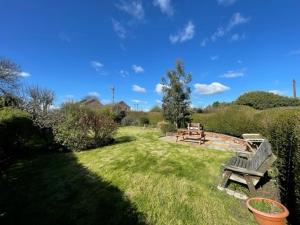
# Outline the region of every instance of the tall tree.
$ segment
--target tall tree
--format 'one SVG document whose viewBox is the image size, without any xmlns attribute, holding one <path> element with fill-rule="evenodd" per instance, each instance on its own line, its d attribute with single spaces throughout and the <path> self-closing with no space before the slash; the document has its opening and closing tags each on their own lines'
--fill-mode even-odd
<svg viewBox="0 0 300 225">
<path fill-rule="evenodd" d="M 15 92 L 18 87 L 19 75 L 21 71 L 20 67 L 9 59 L 0 58 L 0 95 L 11 95 Z"/>
<path fill-rule="evenodd" d="M 190 103 L 190 95 L 191 91 L 188 85 L 191 82 L 192 76 L 190 73 L 185 73 L 183 62 L 177 59 L 175 70 L 171 70 L 167 72 L 166 77 L 162 77 L 162 93 L 163 91 L 162 107 L 164 118 L 168 121 L 176 125 L 176 127 L 181 127 L 185 126 L 185 123 L 189 121 L 190 115 L 189 109 Z"/>
</svg>

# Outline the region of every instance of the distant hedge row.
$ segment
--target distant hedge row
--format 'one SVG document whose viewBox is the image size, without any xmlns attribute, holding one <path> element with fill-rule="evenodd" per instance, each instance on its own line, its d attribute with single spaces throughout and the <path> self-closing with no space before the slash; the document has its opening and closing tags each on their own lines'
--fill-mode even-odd
<svg viewBox="0 0 300 225">
<path fill-rule="evenodd" d="M 124 117 L 121 123 L 124 125 L 140 125 L 142 126 L 145 125 L 143 124 L 156 126 L 158 122 L 163 121 L 163 117 L 161 113 L 159 112 L 150 112 L 134 111 L 130 111 L 129 113 L 128 111 L 126 117 Z"/>
<path fill-rule="evenodd" d="M 239 137 L 244 133 L 260 133 L 269 139 L 272 145 L 273 151 L 278 157 L 276 164 L 279 172 L 279 176 L 278 178 L 281 190 L 281 199 L 288 207 L 291 213 L 290 220 L 293 221 L 300 221 L 300 109 L 284 108 L 277 108 L 259 111 L 246 106 L 233 105 L 222 109 L 214 113 L 200 114 L 194 114 L 192 118 L 194 122 L 201 122 L 204 126 L 205 130 L 227 134 Z"/>
<path fill-rule="evenodd" d="M 251 92 L 241 95 L 235 102 L 235 104 L 242 105 L 250 106 L 256 109 L 261 109 L 259 110 L 277 107 L 296 106 L 300 106 L 300 100 L 296 98 L 287 97 L 267 92 L 258 91 L 256 92 Z"/>
</svg>

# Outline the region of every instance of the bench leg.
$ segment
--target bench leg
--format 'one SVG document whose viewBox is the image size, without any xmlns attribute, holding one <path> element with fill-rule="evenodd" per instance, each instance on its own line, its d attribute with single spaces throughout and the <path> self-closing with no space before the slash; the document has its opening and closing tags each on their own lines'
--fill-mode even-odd
<svg viewBox="0 0 300 225">
<path fill-rule="evenodd" d="M 254 184 L 253 184 L 250 176 L 248 175 L 244 175 L 244 179 L 245 179 L 250 192 L 250 196 L 252 197 L 256 196 L 256 190 Z"/>
<path fill-rule="evenodd" d="M 230 171 L 225 171 L 223 174 L 223 178 L 220 184 L 218 185 L 221 187 L 225 188 L 227 183 L 229 179 L 232 174 L 232 172 Z"/>
</svg>

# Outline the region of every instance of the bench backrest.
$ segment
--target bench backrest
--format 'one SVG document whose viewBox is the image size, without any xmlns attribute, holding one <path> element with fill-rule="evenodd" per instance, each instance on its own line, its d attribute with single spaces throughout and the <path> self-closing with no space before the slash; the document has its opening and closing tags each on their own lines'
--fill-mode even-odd
<svg viewBox="0 0 300 225">
<path fill-rule="evenodd" d="M 254 156 L 250 159 L 249 166 L 248 168 L 252 170 L 257 170 L 262 164 L 265 160 L 271 156 L 272 152 L 270 143 L 266 140 L 264 140 L 260 145 L 256 152 Z"/>
<path fill-rule="evenodd" d="M 200 123 L 188 123 L 188 130 L 195 131 L 200 131 L 201 130 L 201 126 Z"/>
</svg>

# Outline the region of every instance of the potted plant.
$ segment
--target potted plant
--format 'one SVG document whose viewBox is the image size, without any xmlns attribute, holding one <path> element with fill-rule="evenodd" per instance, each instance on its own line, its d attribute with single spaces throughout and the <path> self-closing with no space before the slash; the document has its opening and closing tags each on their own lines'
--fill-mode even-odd
<svg viewBox="0 0 300 225">
<path fill-rule="evenodd" d="M 288 210 L 285 206 L 278 202 L 274 200 L 265 198 L 257 197 L 253 197 L 255 198 L 249 198 L 246 202 L 246 204 L 249 210 L 252 211 L 257 222 L 261 225 L 282 225 L 286 224 L 286 218 L 289 214 Z"/>
</svg>

